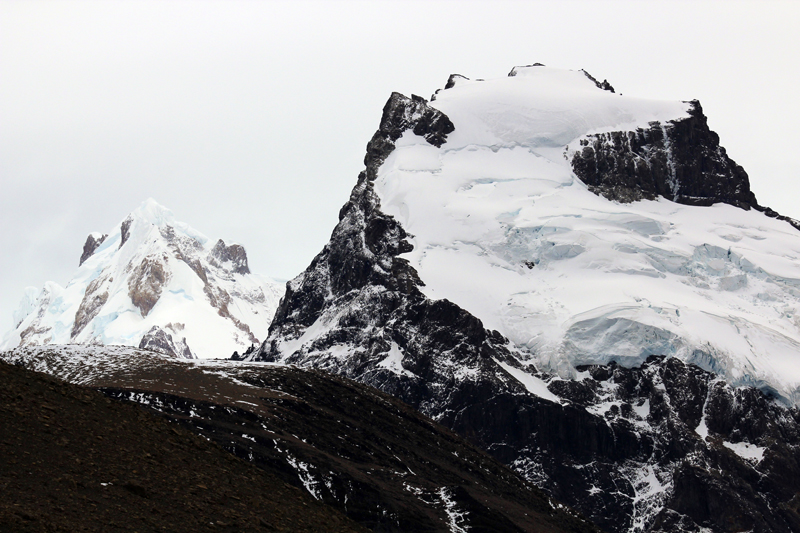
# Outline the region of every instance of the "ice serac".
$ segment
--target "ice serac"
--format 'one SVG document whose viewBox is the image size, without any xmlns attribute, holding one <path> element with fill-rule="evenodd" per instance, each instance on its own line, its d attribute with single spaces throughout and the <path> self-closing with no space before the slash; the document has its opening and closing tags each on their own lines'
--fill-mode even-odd
<svg viewBox="0 0 800 533">
<path fill-rule="evenodd" d="M 795 496 L 800 488 L 788 472 L 797 472 L 800 368 L 800 267 L 800 232 L 765 208 L 757 209 L 745 176 L 717 144 L 694 103 L 653 101 L 616 94 L 585 72 L 535 66 L 515 68 L 509 78 L 478 80 L 453 75 L 431 102 L 394 93 L 385 106 L 379 129 L 368 145 L 365 165 L 328 243 L 303 274 L 290 282 L 264 344 L 242 357 L 323 368 L 378 387 L 454 429 L 611 531 L 729 531 L 729 526 L 758 531 L 795 531 L 800 525 Z M 587 147 L 607 150 L 596 162 L 617 160 L 618 168 L 650 166 L 650 181 L 618 172 L 597 175 L 601 189 L 581 181 L 573 166 L 589 166 Z M 710 143 L 696 146 L 701 162 L 674 154 L 681 124 Z M 601 139 L 635 140 L 626 156 Z M 765 422 L 758 430 L 741 426 L 759 424 L 738 408 L 748 404 Z M 704 504 L 690 503 L 702 491 Z M 722 518 L 712 509 L 730 508 Z"/>
<path fill-rule="evenodd" d="M 40 293 L 28 293 L 15 318 L 15 329 L 4 336 L 2 347 L 6 349 L 17 346 L 77 343 L 115 344 L 147 348 L 178 357 L 227 357 L 234 351 L 244 349 L 264 338 L 281 293 L 281 287 L 271 280 L 250 274 L 245 248 L 237 244 L 226 245 L 221 239 L 212 248 L 207 238 L 184 223 L 175 220 L 173 213 L 151 199 L 146 201 L 108 234 L 93 233 L 87 238 L 78 270 L 65 288 L 49 282 Z"/>
</svg>

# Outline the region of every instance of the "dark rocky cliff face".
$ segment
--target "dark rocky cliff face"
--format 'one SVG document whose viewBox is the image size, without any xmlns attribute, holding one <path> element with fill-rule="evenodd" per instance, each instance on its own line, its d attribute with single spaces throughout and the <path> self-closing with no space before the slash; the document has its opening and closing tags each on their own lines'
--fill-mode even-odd
<svg viewBox="0 0 800 533">
<path fill-rule="evenodd" d="M 80 256 L 79 266 L 83 264 L 89 257 L 91 257 L 108 236 L 107 234 L 103 234 L 97 239 L 94 235 L 90 234 L 87 239 L 84 245 L 81 257 Z"/>
<path fill-rule="evenodd" d="M 567 381 L 539 372 L 516 359 L 503 335 L 486 329 L 479 319 L 447 300 L 430 301 L 418 289 L 422 283 L 414 269 L 399 255 L 412 249 L 404 229 L 395 219 L 383 213 L 371 181 L 403 132 L 409 129 L 439 147 L 454 128 L 448 118 L 419 99 L 394 93 L 385 107 L 380 127 L 367 147 L 366 170 L 361 173 L 329 242 L 304 273 L 289 282 L 266 341 L 243 358 L 291 363 L 325 369 L 370 385 L 395 396 L 467 438 L 554 495 L 585 513 L 607 531 L 726 531 L 786 532 L 798 530 L 800 419 L 797 411 L 778 406 L 755 390 L 734 391 L 700 369 L 657 357 L 641 368 L 627 370 L 615 366 L 586 368 L 581 380 Z M 610 169 L 596 176 L 595 190 L 625 202 L 666 193 L 687 203 L 726 201 L 744 208 L 756 206 L 745 175 L 714 142 L 697 141 L 706 123 L 698 106 L 695 121 L 626 136 L 597 138 L 583 150 L 576 174 L 597 164 Z M 534 394 L 510 373 L 515 369 L 535 375 L 553 396 Z M 732 450 L 764 451 L 762 460 L 748 459 Z M 685 147 L 680 166 L 674 166 L 673 143 Z M 710 179 L 727 171 L 739 180 Z M 688 183 L 699 175 L 699 184 Z"/>
<path fill-rule="evenodd" d="M 126 220 L 122 222 L 121 227 L 121 238 L 119 247 L 121 248 L 130 237 L 130 229 L 134 219 L 129 215 Z"/>
<path fill-rule="evenodd" d="M 380 203 L 372 185 L 378 168 L 393 150 L 395 141 L 408 129 L 423 136 L 433 145 L 440 146 L 454 127 L 444 114 L 426 105 L 425 100 L 419 97 L 409 98 L 394 92 L 384 108 L 380 127 L 367 146 L 365 161 L 366 170 L 361 173 L 348 201 L 339 213 L 339 221 L 332 234 L 331 241 L 314 259 L 306 272 L 287 284 L 287 292 L 281 302 L 270 330 L 270 338 L 277 340 L 311 325 L 328 309 L 343 306 L 357 298 L 374 301 L 378 316 L 357 315 L 345 317 L 339 322 L 352 334 L 357 335 L 371 322 L 385 320 L 385 315 L 395 310 L 402 301 L 415 302 L 424 300 L 417 287 L 420 282 L 416 273 L 405 260 L 396 256 L 411 250 L 411 246 L 406 240 L 407 234 L 395 219 L 382 213 L 379 208 Z M 274 342 L 268 340 L 261 352 L 267 353 Z M 329 346 L 335 344 L 336 339 L 331 339 L 327 341 Z"/>
<path fill-rule="evenodd" d="M 581 142 L 583 149 L 572 158 L 572 166 L 575 173 L 594 192 L 612 200 L 626 202 L 664 197 L 675 202 L 692 205 L 710 205 L 721 201 L 747 210 L 758 205 L 755 196 L 750 190 L 749 179 L 744 169 L 729 158 L 724 148 L 719 146 L 719 136 L 708 128 L 707 120 L 698 101 L 691 101 L 688 118 L 663 124 L 655 122 L 647 129 L 639 129 L 634 132 L 614 132 L 591 135 Z"/>
<path fill-rule="evenodd" d="M 709 129 L 706 118 L 698 101 L 690 101 L 689 118 L 663 123 L 653 122 L 648 129 L 639 128 L 634 132 L 613 132 L 590 135 L 581 141 L 582 149 L 573 156 L 571 163 L 574 172 L 593 192 L 608 199 L 626 203 L 645 199 L 652 200 L 660 196 L 681 204 L 707 206 L 717 203 L 726 203 L 747 210 L 753 208 L 771 217 L 783 220 L 800 230 L 800 221 L 781 215 L 770 208 L 759 205 L 751 190 L 747 173 L 727 155 L 725 148 L 719 145 L 719 136 Z"/>
<path fill-rule="evenodd" d="M 479 407 L 480 419 L 470 422 L 498 433 L 502 422 L 494 420 L 503 411 L 516 428 L 499 445 L 484 443 L 489 450 L 508 448 L 528 451 L 510 462 L 530 478 L 547 480 L 542 484 L 595 519 L 602 528 L 612 531 L 722 531 L 796 531 L 800 524 L 796 496 L 800 483 L 787 477 L 787 472 L 800 473 L 800 411 L 781 407 L 755 389 L 732 389 L 716 376 L 675 359 L 652 356 L 641 368 L 625 369 L 614 364 L 581 368 L 583 378 L 577 381 L 551 380 L 548 389 L 567 401 L 562 407 L 522 405 L 486 413 L 486 407 Z"/>
</svg>

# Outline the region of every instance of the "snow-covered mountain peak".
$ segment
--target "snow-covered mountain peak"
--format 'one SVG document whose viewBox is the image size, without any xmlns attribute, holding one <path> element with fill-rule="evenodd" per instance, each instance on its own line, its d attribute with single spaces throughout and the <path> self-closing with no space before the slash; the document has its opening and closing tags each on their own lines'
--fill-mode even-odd
<svg viewBox="0 0 800 533">
<path fill-rule="evenodd" d="M 778 525 L 773 511 L 796 492 L 785 467 L 795 455 L 797 410 L 775 404 L 774 397 L 800 405 L 800 231 L 755 201 L 746 173 L 728 157 L 696 102 L 660 102 L 619 95 L 587 74 L 536 66 L 502 79 L 478 81 L 454 74 L 431 102 L 394 93 L 384 107 L 379 128 L 368 144 L 364 166 L 328 242 L 303 273 L 289 283 L 263 346 L 243 358 L 311 366 L 354 378 L 396 396 L 475 441 L 529 478 L 593 517 L 604 530 L 618 532 L 728 530 L 702 506 L 693 505 L 699 493 L 729 509 L 742 509 L 736 529 L 796 532 L 796 516 Z M 747 503 L 739 496 L 748 491 L 764 503 Z M 739 385 L 755 385 L 773 398 L 762 394 Z M 771 435 L 766 427 L 789 423 Z M 745 478 L 759 481 L 745 491 Z M 775 478 L 774 491 L 762 483 Z"/>
<path fill-rule="evenodd" d="M 586 73 L 537 66 L 514 69 L 515 76 L 475 82 L 459 79 L 430 102 L 456 126 L 440 149 L 407 130 L 379 169 L 374 184 L 383 211 L 397 220 L 409 234 L 413 251 L 404 254 L 425 284 L 420 289 L 431 299 L 448 299 L 482 320 L 485 326 L 499 331 L 543 367 L 571 376 L 573 365 L 616 362 L 639 365 L 651 354 L 673 355 L 723 374 L 732 383 L 758 386 L 796 404 L 800 399 L 800 305 L 796 288 L 800 282 L 800 234 L 787 222 L 766 216 L 749 189 L 748 175 L 720 147 L 697 102 L 663 102 L 618 95 L 603 89 Z"/>
<path fill-rule="evenodd" d="M 130 218 L 137 218 L 154 225 L 161 227 L 175 223 L 174 215 L 172 211 L 158 203 L 152 198 L 148 198 L 130 214 Z"/>
<path fill-rule="evenodd" d="M 792 404 L 800 403 L 800 236 L 796 223 L 758 205 L 745 171 L 730 158 L 709 126 L 698 101 L 660 101 L 617 94 L 585 72 L 534 66 L 513 69 L 514 76 L 475 81 L 454 74 L 431 102 L 394 93 L 386 104 L 379 129 L 367 146 L 366 171 L 361 175 L 329 244 L 304 274 L 293 281 L 261 355 L 276 360 L 304 360 L 312 354 L 340 354 L 339 344 L 350 335 L 361 298 L 375 306 L 368 316 L 382 316 L 399 303 L 381 310 L 382 301 L 416 302 L 422 294 L 426 306 L 453 304 L 505 339 L 521 361 L 566 378 L 577 376 L 575 366 L 615 362 L 628 366 L 642 365 L 649 355 L 671 355 L 717 373 L 734 385 L 754 385 Z M 412 349 L 387 336 L 385 346 Z M 385 290 L 398 293 L 378 300 L 373 295 Z"/>
<path fill-rule="evenodd" d="M 15 316 L 15 330 L 4 336 L 2 348 L 10 348 L 19 345 L 80 343 L 118 344 L 145 347 L 181 356 L 220 357 L 249 347 L 265 335 L 282 290 L 274 281 L 251 275 L 245 250 L 238 244 L 228 245 L 220 238 L 213 247 L 208 238 L 185 223 L 176 220 L 172 212 L 149 198 L 108 233 L 92 233 L 86 239 L 78 270 L 65 289 L 50 281 L 42 292 L 28 290 Z"/>
<path fill-rule="evenodd" d="M 624 96 L 602 89 L 595 79 L 582 70 L 576 71 L 541 66 L 515 67 L 507 77 L 473 81 L 461 76 L 450 78 L 446 89 L 438 91 L 431 105 L 449 117 L 457 129 L 448 139 L 448 145 L 452 150 L 476 144 L 495 147 L 521 146 L 535 148 L 555 147 L 562 148 L 589 134 L 649 127 L 651 122 L 688 118 L 690 103 L 679 101 L 660 101 Z"/>
<path fill-rule="evenodd" d="M 196 241 L 201 245 L 205 245 L 209 240 L 205 235 L 194 229 L 187 224 L 176 220 L 171 210 L 159 204 L 153 198 L 148 198 L 127 217 L 120 225 L 123 239 L 123 243 L 127 240 L 131 232 L 138 230 L 141 231 L 147 231 L 153 227 L 163 230 L 167 228 L 172 228 L 179 233 Z"/>
</svg>

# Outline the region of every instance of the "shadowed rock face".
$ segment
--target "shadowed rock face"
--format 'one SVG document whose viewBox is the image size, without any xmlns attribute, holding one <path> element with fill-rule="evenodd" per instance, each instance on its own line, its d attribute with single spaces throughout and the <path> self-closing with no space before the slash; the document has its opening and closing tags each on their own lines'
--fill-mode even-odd
<svg viewBox="0 0 800 533">
<path fill-rule="evenodd" d="M 661 196 L 678 203 L 693 205 L 710 205 L 721 201 L 747 210 L 758 205 L 755 196 L 750 190 L 749 180 L 745 170 L 728 157 L 725 149 L 719 146 L 719 136 L 708 128 L 707 120 L 698 101 L 692 101 L 688 118 L 669 122 L 665 124 L 652 123 L 649 129 L 638 129 L 634 132 L 614 132 L 591 135 L 582 141 L 583 149 L 572 158 L 572 166 L 575 173 L 594 192 L 612 200 L 629 202 Z"/>
<path fill-rule="evenodd" d="M 233 272 L 240 274 L 249 274 L 250 270 L 248 264 L 247 256 L 245 250 L 241 245 L 235 244 L 228 246 L 225 245 L 224 241 L 220 238 L 209 254 L 209 260 L 214 266 L 221 267 L 229 263 L 228 269 Z"/>
<path fill-rule="evenodd" d="M 108 234 L 103 234 L 97 239 L 94 234 L 90 234 L 87 238 L 83 248 L 82 254 L 80 258 L 79 266 L 83 264 L 88 258 L 92 256 L 97 249 L 105 240 L 108 236 Z"/>
<path fill-rule="evenodd" d="M 443 502 L 449 501 L 463 516 L 455 523 L 471 531 L 523 532 L 598 531 L 590 524 L 565 511 L 554 513 L 546 495 L 443 428 L 430 422 L 401 403 L 375 394 L 375 390 L 319 373 L 286 368 L 270 368 L 244 379 L 251 386 L 262 388 L 257 406 L 239 403 L 235 408 L 168 394 L 109 388 L 102 389 L 111 397 L 139 401 L 190 428 L 238 456 L 280 476 L 285 482 L 309 491 L 315 497 L 371 529 L 389 532 L 450 532 Z M 285 396 L 274 395 L 278 388 Z"/>
<path fill-rule="evenodd" d="M 179 533 L 293 531 L 340 533 L 369 531 L 335 510 L 313 499 L 307 492 L 286 484 L 273 470 L 255 468 L 193 433 L 135 405 L 114 401 L 93 390 L 0 362 L 0 455 L 3 465 L 0 469 L 0 531 L 18 533 L 53 531 L 166 531 Z"/>
<path fill-rule="evenodd" d="M 130 236 L 130 229 L 133 222 L 132 218 L 129 216 L 126 220 L 122 222 L 121 227 L 121 233 L 120 248 L 126 243 Z"/>
<path fill-rule="evenodd" d="M 505 533 L 599 533 L 598 529 L 492 458 L 398 400 L 365 385 L 315 370 L 260 364 L 240 364 L 224 361 L 194 363 L 128 348 L 91 346 L 18 349 L 1 355 L 17 365 L 46 371 L 100 389 L 109 397 L 136 402 L 220 445 L 225 450 L 290 484 L 372 530 L 386 532 L 450 532 L 454 530 Z M 161 488 L 142 481 L 137 484 L 148 494 L 162 494 Z M 60 470 L 51 471 L 52 478 L 62 474 Z M 163 437 L 154 445 L 161 450 Z M 247 489 L 250 483 L 236 484 Z"/>
</svg>

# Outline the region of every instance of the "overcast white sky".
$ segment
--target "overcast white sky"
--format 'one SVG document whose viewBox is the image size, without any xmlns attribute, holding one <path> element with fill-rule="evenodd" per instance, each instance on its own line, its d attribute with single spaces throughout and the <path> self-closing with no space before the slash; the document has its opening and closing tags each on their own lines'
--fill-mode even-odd
<svg viewBox="0 0 800 533">
<path fill-rule="evenodd" d="M 746 169 L 759 202 L 800 219 L 800 126 L 800 38 L 800 2 L 760 1 L 439 1 L 105 1 L 101 2 L 2 0 L 0 10 L 0 333 L 11 327 L 11 313 L 28 285 L 40 287 L 49 279 L 66 285 L 76 268 L 88 232 L 108 232 L 149 196 L 173 210 L 176 217 L 211 237 L 245 245 L 252 271 L 287 280 L 302 271 L 326 242 L 362 166 L 364 148 L 379 123 L 382 107 L 392 91 L 429 97 L 453 73 L 482 78 L 504 76 L 515 65 L 537 62 L 556 67 L 586 70 L 625 94 L 659 99 L 699 100 L 730 156 Z"/>
</svg>

